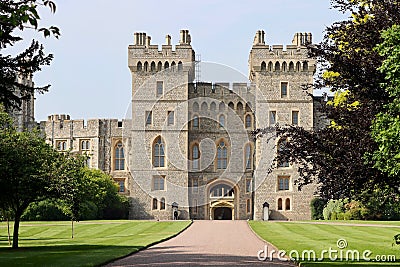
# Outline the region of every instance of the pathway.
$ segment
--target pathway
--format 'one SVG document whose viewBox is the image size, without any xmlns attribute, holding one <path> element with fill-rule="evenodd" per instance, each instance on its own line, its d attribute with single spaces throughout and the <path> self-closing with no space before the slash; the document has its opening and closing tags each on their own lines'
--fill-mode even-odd
<svg viewBox="0 0 400 267">
<path fill-rule="evenodd" d="M 257 237 L 251 230 L 246 221 L 195 221 L 188 229 L 176 237 L 124 258 L 111 263 L 105 266 L 210 266 L 295 266 L 294 264 L 276 259 L 272 261 L 259 261 L 257 257 L 258 251 L 263 250 L 267 245 L 269 253 L 274 248 Z"/>
</svg>

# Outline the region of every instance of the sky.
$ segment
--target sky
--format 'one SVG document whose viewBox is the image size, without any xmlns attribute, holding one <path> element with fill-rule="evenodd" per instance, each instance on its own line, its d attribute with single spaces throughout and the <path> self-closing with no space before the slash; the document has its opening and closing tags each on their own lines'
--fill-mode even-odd
<svg viewBox="0 0 400 267">
<path fill-rule="evenodd" d="M 336 21 L 342 20 L 345 16 L 338 11 L 330 8 L 330 0 L 253 0 L 249 1 L 235 0 L 205 0 L 201 1 L 179 0 L 160 1 L 112 0 L 55 0 L 57 7 L 56 13 L 52 14 L 46 9 L 40 9 L 41 26 L 57 25 L 61 32 L 61 38 L 43 38 L 32 30 L 23 32 L 24 40 L 5 52 L 12 54 L 18 52 L 29 44 L 33 37 L 44 44 L 45 52 L 54 54 L 54 59 L 50 66 L 45 66 L 40 73 L 35 74 L 34 81 L 37 86 L 52 84 L 48 93 L 36 95 L 35 116 L 36 121 L 46 120 L 49 114 L 70 114 L 72 119 L 111 118 L 124 118 L 130 102 L 131 92 L 131 76 L 127 65 L 128 45 L 133 44 L 134 32 L 145 32 L 152 37 L 152 44 L 164 44 L 166 35 L 171 34 L 173 46 L 179 42 L 179 30 L 188 29 L 191 35 L 192 46 L 203 62 L 214 62 L 226 65 L 237 70 L 247 76 L 248 70 L 248 57 L 256 31 L 264 29 L 266 44 L 290 44 L 295 32 L 312 32 L 314 44 L 322 40 L 324 29 Z"/>
</svg>

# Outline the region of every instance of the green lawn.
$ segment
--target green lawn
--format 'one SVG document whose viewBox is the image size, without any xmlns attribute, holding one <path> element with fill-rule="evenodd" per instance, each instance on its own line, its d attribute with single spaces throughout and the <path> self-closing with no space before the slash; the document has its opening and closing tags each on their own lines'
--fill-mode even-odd
<svg viewBox="0 0 400 267">
<path fill-rule="evenodd" d="M 392 246 L 394 235 L 400 233 L 400 228 L 388 227 L 390 224 L 381 223 L 387 227 L 369 226 L 333 225 L 319 224 L 284 222 L 270 222 L 250 221 L 249 223 L 252 228 L 260 237 L 276 246 L 280 250 L 285 250 L 287 256 L 291 250 L 295 250 L 299 252 L 299 262 L 301 262 L 301 266 L 367 266 L 400 266 L 400 245 Z M 359 250 L 361 260 L 364 250 L 369 250 L 373 253 L 368 257 L 372 260 L 369 262 L 364 261 L 358 262 L 346 261 L 346 253 L 350 250 Z M 330 261 L 328 253 L 321 257 L 322 250 L 328 250 L 330 249 L 339 251 L 335 254 L 339 257 L 342 250 L 344 261 Z M 305 260 L 301 259 L 303 250 L 314 250 L 316 254 L 316 258 L 324 258 L 324 261 L 307 261 L 308 253 L 305 253 Z M 374 260 L 377 255 L 395 255 L 397 261 L 382 263 Z M 347 240 L 347 247 L 343 249 L 338 249 L 337 242 L 340 238 Z M 376 222 L 363 222 L 359 221 L 355 223 L 380 224 Z M 348 254 L 351 260 L 351 254 Z M 331 257 L 335 257 L 334 253 Z"/>
<path fill-rule="evenodd" d="M 0 228 L 0 266 L 95 266 L 129 254 L 135 252 L 148 246 L 175 235 L 190 225 L 191 221 L 176 221 L 178 222 L 166 221 L 159 222 L 153 221 L 87 221 L 83 222 L 75 223 L 75 238 L 71 239 L 71 222 L 22 222 L 20 229 L 20 248 L 17 250 L 10 249 L 8 245 L 6 223 L 2 221 Z"/>
</svg>

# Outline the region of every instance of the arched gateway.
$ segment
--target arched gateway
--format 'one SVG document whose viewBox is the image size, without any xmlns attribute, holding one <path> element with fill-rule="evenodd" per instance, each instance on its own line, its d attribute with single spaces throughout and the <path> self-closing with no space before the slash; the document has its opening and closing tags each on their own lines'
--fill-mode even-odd
<svg viewBox="0 0 400 267">
<path fill-rule="evenodd" d="M 224 183 L 219 183 L 221 184 L 214 185 L 210 188 L 209 193 L 209 214 L 211 220 L 233 220 L 235 217 L 235 189 L 234 187 Z"/>
</svg>

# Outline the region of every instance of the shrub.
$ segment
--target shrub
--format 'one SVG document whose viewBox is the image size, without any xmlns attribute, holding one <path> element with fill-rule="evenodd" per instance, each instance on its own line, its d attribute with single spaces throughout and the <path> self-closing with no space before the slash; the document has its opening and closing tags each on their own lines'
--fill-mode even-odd
<svg viewBox="0 0 400 267">
<path fill-rule="evenodd" d="M 323 215 L 325 220 L 336 220 L 337 218 L 337 214 L 345 212 L 344 205 L 349 201 L 345 199 L 345 200 L 340 199 L 338 200 L 330 200 L 327 204 L 325 208 L 323 210 Z"/>
<path fill-rule="evenodd" d="M 326 201 L 320 198 L 316 198 L 312 199 L 310 204 L 311 208 L 311 216 L 313 220 L 323 220 L 324 218 L 323 211 L 326 204 Z"/>
<path fill-rule="evenodd" d="M 68 216 L 63 213 L 61 205 L 58 202 L 49 200 L 43 200 L 43 201 L 31 203 L 26 210 L 22 216 L 20 220 L 31 221 L 54 221 L 69 220 Z"/>
<path fill-rule="evenodd" d="M 344 214 L 346 213 L 341 212 L 337 214 L 337 220 L 344 220 Z"/>
</svg>

